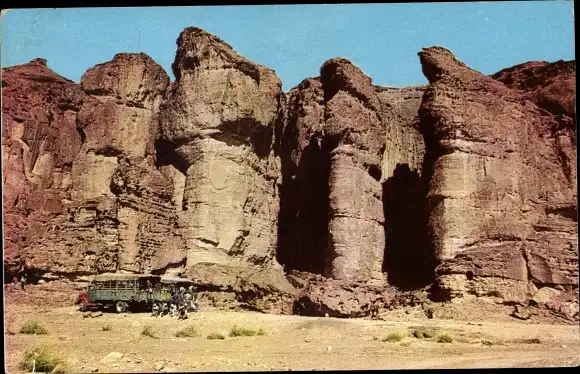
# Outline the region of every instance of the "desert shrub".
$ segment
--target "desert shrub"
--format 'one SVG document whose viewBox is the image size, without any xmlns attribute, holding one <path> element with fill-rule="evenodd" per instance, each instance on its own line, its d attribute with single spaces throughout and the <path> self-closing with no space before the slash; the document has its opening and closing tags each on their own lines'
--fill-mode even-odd
<svg viewBox="0 0 580 374">
<path fill-rule="evenodd" d="M 232 337 L 248 336 L 263 335 L 266 333 L 263 329 L 257 330 L 255 330 L 247 328 L 235 326 L 231 329 L 229 336 Z"/>
<path fill-rule="evenodd" d="M 492 341 L 488 340 L 482 340 L 481 342 L 483 345 L 490 346 L 494 345 L 494 343 Z"/>
<path fill-rule="evenodd" d="M 146 326 L 142 329 L 141 334 L 141 335 L 146 336 L 152 338 L 157 338 L 157 337 L 154 332 L 151 326 Z"/>
<path fill-rule="evenodd" d="M 222 340 L 226 338 L 221 334 L 219 333 L 212 333 L 207 336 L 207 339 L 213 340 L 217 339 Z"/>
<path fill-rule="evenodd" d="M 442 334 L 438 336 L 436 341 L 439 343 L 451 343 L 453 342 L 453 338 L 450 335 L 446 334 Z"/>
<path fill-rule="evenodd" d="M 69 371 L 66 362 L 61 358 L 57 356 L 44 347 L 38 347 L 27 350 L 25 353 L 23 359 L 20 363 L 20 369 L 30 372 L 41 372 L 55 374 L 64 374 Z"/>
<path fill-rule="evenodd" d="M 109 324 L 102 326 L 102 331 L 110 331 L 112 330 L 112 326 L 109 322 Z"/>
<path fill-rule="evenodd" d="M 392 332 L 394 333 L 389 333 L 387 336 L 382 339 L 382 342 L 399 342 L 404 339 L 404 336 L 401 334 L 397 332 Z"/>
<path fill-rule="evenodd" d="M 194 326 L 189 326 L 175 333 L 175 336 L 178 337 L 195 337 L 199 336 L 199 334 Z"/>
<path fill-rule="evenodd" d="M 47 329 L 38 322 L 36 321 L 27 321 L 21 328 L 19 332 L 22 334 L 35 335 L 43 335 L 48 334 L 48 333 Z"/>
</svg>

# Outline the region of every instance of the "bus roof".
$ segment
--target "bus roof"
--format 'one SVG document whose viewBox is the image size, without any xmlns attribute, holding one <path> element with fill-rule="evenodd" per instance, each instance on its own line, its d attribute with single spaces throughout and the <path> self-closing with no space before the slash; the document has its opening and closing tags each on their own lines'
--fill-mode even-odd
<svg viewBox="0 0 580 374">
<path fill-rule="evenodd" d="M 135 274 L 113 273 L 105 273 L 94 276 L 93 281 L 117 281 L 121 280 L 123 281 L 132 280 L 136 280 L 146 278 L 155 278 L 159 279 L 161 277 L 157 275 L 141 274 Z"/>
<path fill-rule="evenodd" d="M 192 284 L 195 283 L 191 280 L 187 278 L 183 278 L 174 276 L 162 276 L 160 280 L 160 282 L 165 283 L 185 283 Z"/>
</svg>

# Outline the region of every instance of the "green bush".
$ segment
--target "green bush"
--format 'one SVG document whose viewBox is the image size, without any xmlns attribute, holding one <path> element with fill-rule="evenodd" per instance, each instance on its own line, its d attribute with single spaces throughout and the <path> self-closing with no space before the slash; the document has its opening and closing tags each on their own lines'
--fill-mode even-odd
<svg viewBox="0 0 580 374">
<path fill-rule="evenodd" d="M 213 340 L 217 339 L 222 340 L 226 338 L 221 334 L 217 333 L 212 333 L 207 336 L 207 339 Z"/>
<path fill-rule="evenodd" d="M 175 336 L 178 337 L 195 337 L 199 336 L 199 334 L 194 326 L 189 326 L 175 333 Z"/>
<path fill-rule="evenodd" d="M 257 330 L 255 330 L 247 328 L 234 326 L 231 330 L 229 336 L 231 337 L 250 336 L 261 335 L 265 335 L 265 331 L 263 329 Z"/>
<path fill-rule="evenodd" d="M 157 337 L 153 331 L 151 327 L 152 326 L 145 326 L 141 332 L 141 335 L 156 339 Z"/>
<path fill-rule="evenodd" d="M 35 335 L 43 335 L 48 334 L 48 332 L 46 328 L 42 326 L 39 322 L 35 321 L 27 321 L 21 328 L 19 332 L 22 334 Z"/>
<path fill-rule="evenodd" d="M 30 372 L 41 372 L 53 374 L 65 374 L 69 371 L 65 361 L 43 347 L 36 347 L 26 351 L 23 359 L 20 363 L 20 369 Z"/>
<path fill-rule="evenodd" d="M 436 341 L 439 343 L 451 343 L 453 342 L 453 338 L 449 335 L 447 334 L 443 334 L 438 336 Z"/>
<path fill-rule="evenodd" d="M 395 332 L 389 334 L 381 340 L 383 341 L 381 342 L 399 342 L 404 339 L 404 336 L 402 334 Z"/>
<path fill-rule="evenodd" d="M 109 322 L 109 324 L 102 326 L 102 331 L 110 331 L 112 330 L 112 326 Z"/>
</svg>

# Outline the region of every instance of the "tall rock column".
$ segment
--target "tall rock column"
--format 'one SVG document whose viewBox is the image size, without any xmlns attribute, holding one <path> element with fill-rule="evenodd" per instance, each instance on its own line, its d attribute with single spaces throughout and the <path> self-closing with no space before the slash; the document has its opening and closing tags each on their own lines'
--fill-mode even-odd
<svg viewBox="0 0 580 374">
<path fill-rule="evenodd" d="M 566 164 L 558 152 L 558 131 L 566 122 L 565 118 L 554 116 L 538 107 L 516 91 L 495 80 L 469 68 L 443 47 L 431 47 L 419 53 L 424 73 L 430 83 L 425 92 L 420 110 L 421 123 L 433 172 L 430 181 L 427 204 L 429 227 L 437 258 L 443 263 L 436 269 L 440 288 L 452 297 L 466 294 L 502 296 L 505 300 L 524 300 L 532 295 L 534 285 L 548 284 L 577 285 L 577 270 L 570 265 L 578 259 L 577 244 L 568 237 L 552 245 L 538 244 L 537 233 L 543 231 L 557 205 L 576 206 L 576 193 L 573 182 L 568 179 Z"/>
<path fill-rule="evenodd" d="M 75 219 L 80 224 L 87 220 L 97 227 L 100 240 L 115 266 L 112 270 L 139 272 L 165 267 L 169 264 L 182 261 L 184 256 L 179 254 L 179 241 L 176 237 L 176 214 L 171 202 L 173 184 L 154 166 L 154 143 L 158 130 L 157 119 L 158 110 L 169 81 L 168 76 L 158 64 L 145 54 L 124 54 L 116 54 L 112 61 L 97 65 L 86 72 L 81 79 L 81 86 L 88 96 L 79 113 L 77 122 L 83 137 L 83 145 L 73 164 L 73 187 L 72 198 L 84 215 Z"/>
<path fill-rule="evenodd" d="M 282 113 L 281 106 L 282 94 L 280 81 L 272 70 L 253 63 L 238 54 L 227 44 L 216 37 L 198 28 L 190 27 L 182 32 L 177 41 L 178 48 L 173 68 L 176 79 L 168 91 L 161 118 L 162 141 L 175 158 L 174 162 L 181 164 L 186 177 L 182 197 L 177 197 L 182 203 L 182 213 L 187 253 L 187 268 L 199 263 L 211 263 L 225 265 L 276 265 L 277 219 L 279 208 L 278 188 L 280 169 L 279 161 L 272 152 L 274 128 Z"/>
<path fill-rule="evenodd" d="M 382 266 L 385 244 L 381 178 L 381 160 L 384 147 L 384 140 L 380 109 L 380 103 L 370 79 L 361 70 L 345 59 L 337 58 L 325 62 L 321 68 L 321 80 L 323 84 L 326 105 L 324 132 L 326 146 L 330 149 L 329 203 L 329 252 L 325 259 L 325 276 L 347 281 L 383 282 Z"/>
</svg>

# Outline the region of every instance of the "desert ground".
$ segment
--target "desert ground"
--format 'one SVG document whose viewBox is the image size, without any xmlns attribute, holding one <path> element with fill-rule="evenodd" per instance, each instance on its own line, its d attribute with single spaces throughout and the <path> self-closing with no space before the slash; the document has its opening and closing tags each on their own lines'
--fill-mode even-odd
<svg viewBox="0 0 580 374">
<path fill-rule="evenodd" d="M 378 369 L 478 368 L 580 366 L 580 335 L 579 326 L 519 321 L 502 314 L 477 313 L 477 308 L 468 303 L 453 307 L 464 312 L 458 319 L 438 318 L 428 319 L 419 307 L 393 311 L 381 316 L 382 320 L 271 315 L 245 311 L 239 312 L 204 309 L 185 320 L 168 317 L 157 318 L 145 313 L 92 313 L 92 317 L 77 311 L 73 304 L 77 292 L 72 285 L 52 283 L 30 286 L 24 292 L 6 284 L 4 291 L 6 373 L 22 372 L 19 366 L 25 351 L 34 347 L 45 347 L 66 361 L 70 372 L 164 372 L 305 370 Z M 49 332 L 44 335 L 19 334 L 19 330 L 27 321 L 37 321 Z M 229 337 L 233 326 L 264 330 L 264 335 Z M 192 325 L 200 336 L 180 338 L 175 337 L 175 332 Z M 211 333 L 220 333 L 226 337 L 222 340 L 206 339 Z M 415 337 L 414 331 L 429 331 L 429 337 Z M 155 337 L 141 335 L 145 327 L 150 327 Z M 441 342 L 441 336 L 451 337 L 451 342 Z"/>
</svg>

